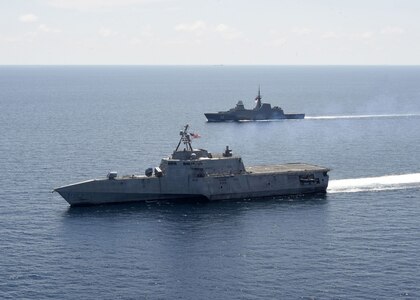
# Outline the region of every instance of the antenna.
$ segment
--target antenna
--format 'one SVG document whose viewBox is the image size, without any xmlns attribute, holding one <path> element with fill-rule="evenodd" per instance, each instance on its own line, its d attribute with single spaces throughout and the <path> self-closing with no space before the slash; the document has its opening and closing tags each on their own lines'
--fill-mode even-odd
<svg viewBox="0 0 420 300">
<path fill-rule="evenodd" d="M 187 123 L 184 127 L 184 129 L 180 131 L 180 136 L 181 136 L 178 144 L 175 150 L 175 152 L 178 151 L 179 147 L 181 145 L 181 141 L 186 146 L 186 150 L 191 151 L 193 151 L 191 144 L 191 141 L 190 136 L 188 132 L 189 125 Z"/>
<path fill-rule="evenodd" d="M 259 84 L 258 90 L 258 94 L 256 98 L 255 97 L 256 104 L 255 109 L 259 109 L 261 106 L 261 99 L 262 99 L 260 91 L 260 86 Z"/>
</svg>

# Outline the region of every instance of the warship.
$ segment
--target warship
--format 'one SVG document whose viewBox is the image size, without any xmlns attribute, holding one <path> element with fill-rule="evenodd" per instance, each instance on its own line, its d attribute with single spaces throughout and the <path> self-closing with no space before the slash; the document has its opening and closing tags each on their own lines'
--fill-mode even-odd
<svg viewBox="0 0 420 300">
<path fill-rule="evenodd" d="M 199 137 L 197 133 L 191 133 L 187 124 L 180 132 L 180 140 L 174 152 L 168 157 L 162 159 L 159 166 L 152 168 L 147 168 L 144 175 L 134 175 L 118 176 L 117 172 L 109 172 L 106 177 L 99 179 L 94 179 L 64 186 L 54 189 L 72 206 L 144 201 L 168 201 L 190 199 L 221 200 L 261 198 L 296 194 L 325 193 L 328 185 L 328 168 L 302 163 L 294 163 L 245 167 L 241 157 L 232 154 L 232 150 L 228 147 L 221 153 L 211 153 L 204 149 L 192 149 L 192 139 Z"/>
<path fill-rule="evenodd" d="M 256 105 L 253 109 L 246 109 L 242 101 L 238 101 L 235 107 L 227 111 L 221 111 L 217 113 L 205 113 L 208 122 L 218 122 L 241 121 L 271 120 L 290 119 L 304 119 L 305 114 L 285 114 L 282 108 L 277 106 L 271 107 L 271 104 L 261 102 L 262 96 L 261 98 L 260 87 L 258 90 L 258 94 L 255 99 Z"/>
</svg>

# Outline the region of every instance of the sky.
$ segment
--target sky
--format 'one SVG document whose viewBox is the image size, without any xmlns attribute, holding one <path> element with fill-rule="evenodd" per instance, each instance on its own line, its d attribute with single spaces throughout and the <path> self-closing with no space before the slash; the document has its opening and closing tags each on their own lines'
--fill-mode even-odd
<svg viewBox="0 0 420 300">
<path fill-rule="evenodd" d="M 420 1 L 415 0 L 227 0 L 0 0 L 0 65 L 227 65 L 420 65 Z"/>
</svg>

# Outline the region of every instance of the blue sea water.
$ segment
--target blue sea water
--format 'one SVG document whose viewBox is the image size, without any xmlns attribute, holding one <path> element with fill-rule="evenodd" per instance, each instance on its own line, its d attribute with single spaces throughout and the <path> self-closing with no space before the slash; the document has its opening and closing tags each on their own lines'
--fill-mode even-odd
<svg viewBox="0 0 420 300">
<path fill-rule="evenodd" d="M 333 299 L 420 299 L 420 67 L 364 67 L 174 66 L 73 66 L 30 67 L 2 66 L 0 73 L 0 299 Z M 198 203 L 155 203 L 71 208 L 58 194 L 50 192 L 55 187 L 92 178 L 104 177 L 111 169 L 123 174 L 143 173 L 146 168 L 158 165 L 160 158 L 171 153 L 178 142 L 178 131 L 187 123 L 203 137 L 194 141 L 194 146 L 220 153 L 227 144 L 250 165 L 301 161 L 330 167 L 330 186 L 326 195 L 280 198 L 271 200 Z M 264 101 L 280 106 L 287 112 L 306 113 L 306 120 L 229 123 L 207 123 L 203 113 L 226 110 L 242 99 L 246 107 L 252 107 L 259 84 Z"/>
</svg>

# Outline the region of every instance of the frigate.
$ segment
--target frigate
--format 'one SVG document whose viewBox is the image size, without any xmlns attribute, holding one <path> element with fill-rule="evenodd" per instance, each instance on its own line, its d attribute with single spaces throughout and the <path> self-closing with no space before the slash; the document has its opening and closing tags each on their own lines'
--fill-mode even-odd
<svg viewBox="0 0 420 300">
<path fill-rule="evenodd" d="M 134 175 L 118 176 L 117 172 L 109 172 L 106 177 L 99 179 L 94 179 L 64 186 L 55 189 L 71 206 L 143 201 L 149 201 L 195 199 L 217 200 L 246 199 L 282 196 L 283 195 L 318 193 L 325 193 L 328 185 L 328 168 L 304 163 L 294 163 L 245 167 L 241 157 L 232 154 L 232 150 L 228 147 L 221 153 L 211 153 L 204 149 L 193 149 L 192 144 L 193 139 L 200 136 L 196 133 L 190 132 L 188 124 L 180 132 L 180 140 L 174 152 L 168 157 L 162 159 L 159 166 L 152 168 L 147 168 L 144 175 Z"/>
<path fill-rule="evenodd" d="M 253 109 L 246 109 L 242 101 L 238 101 L 235 107 L 227 111 L 220 111 L 216 113 L 205 113 L 208 122 L 218 122 L 241 121 L 273 120 L 288 119 L 304 119 L 305 114 L 285 114 L 282 108 L 277 106 L 271 107 L 271 104 L 261 102 L 262 99 L 259 87 L 258 94 L 255 99 L 256 105 Z"/>
</svg>

